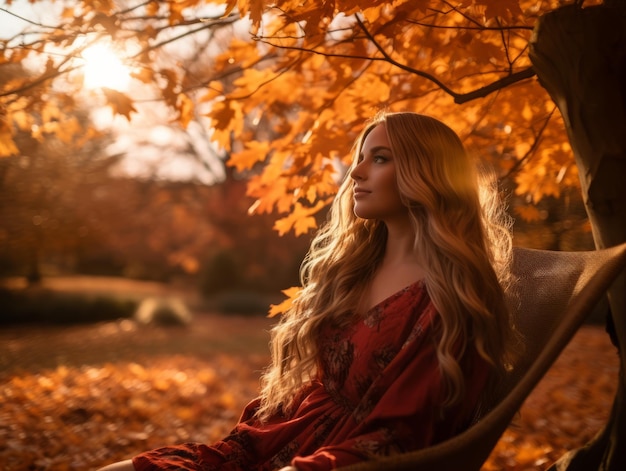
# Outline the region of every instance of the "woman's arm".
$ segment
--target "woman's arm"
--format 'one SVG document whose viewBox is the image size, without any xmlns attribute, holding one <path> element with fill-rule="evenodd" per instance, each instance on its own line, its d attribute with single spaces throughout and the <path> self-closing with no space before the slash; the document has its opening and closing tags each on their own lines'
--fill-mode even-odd
<svg viewBox="0 0 626 471">
<path fill-rule="evenodd" d="M 132 459 L 123 461 L 111 464 L 99 469 L 98 471 L 136 471 L 132 463 Z"/>
</svg>

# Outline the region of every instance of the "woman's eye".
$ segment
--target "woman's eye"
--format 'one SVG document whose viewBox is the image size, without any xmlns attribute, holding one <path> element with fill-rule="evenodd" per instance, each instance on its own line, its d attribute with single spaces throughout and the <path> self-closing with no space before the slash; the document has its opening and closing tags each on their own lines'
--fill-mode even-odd
<svg viewBox="0 0 626 471">
<path fill-rule="evenodd" d="M 387 161 L 388 160 L 385 156 L 379 155 L 375 155 L 372 160 L 376 163 L 383 163 Z"/>
</svg>

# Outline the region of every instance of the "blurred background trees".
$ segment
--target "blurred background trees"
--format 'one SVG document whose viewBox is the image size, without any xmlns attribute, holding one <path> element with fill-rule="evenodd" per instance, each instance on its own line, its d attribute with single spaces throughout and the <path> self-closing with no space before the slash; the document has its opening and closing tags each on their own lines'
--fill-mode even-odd
<svg viewBox="0 0 626 471">
<path fill-rule="evenodd" d="M 196 284 L 206 293 L 253 288 L 271 292 L 292 285 L 310 233 L 321 220 L 350 162 L 350 147 L 365 121 L 379 110 L 415 110 L 444 120 L 459 134 L 472 154 L 493 166 L 515 217 L 517 245 L 568 250 L 612 245 L 626 240 L 626 190 L 622 183 L 625 162 L 626 4 L 620 0 L 413 0 L 385 1 L 325 0 L 306 2 L 290 0 L 96 0 L 4 0 L 0 13 L 0 267 L 3 275 L 22 275 L 35 284 L 42 276 L 72 273 L 101 274 Z M 624 403 L 626 350 L 620 350 L 622 369 L 615 412 L 596 452 L 616 469 L 623 469 L 623 458 L 606 440 L 623 443 L 626 418 Z M 626 343 L 626 274 L 613 289 L 611 303 L 618 340 Z"/>
<path fill-rule="evenodd" d="M 4 28 L 0 65 L 1 154 L 0 165 L 0 269 L 4 275 L 20 274 L 35 282 L 43 275 L 70 273 L 123 276 L 161 281 L 186 280 L 207 292 L 253 287 L 273 291 L 297 283 L 297 266 L 308 244 L 307 235 L 320 221 L 348 162 L 350 144 L 365 120 L 379 109 L 411 109 L 440 117 L 457 130 L 471 150 L 496 168 L 516 219 L 517 244 L 556 249 L 589 248 L 593 243 L 566 134 L 553 103 L 534 79 L 527 52 L 534 21 L 559 4 L 528 2 L 401 2 L 394 7 L 375 1 L 362 10 L 346 1 L 301 8 L 290 3 L 268 8 L 263 1 L 212 3 L 197 0 L 136 2 L 124 0 L 114 2 L 6 2 L 0 15 Z"/>
</svg>

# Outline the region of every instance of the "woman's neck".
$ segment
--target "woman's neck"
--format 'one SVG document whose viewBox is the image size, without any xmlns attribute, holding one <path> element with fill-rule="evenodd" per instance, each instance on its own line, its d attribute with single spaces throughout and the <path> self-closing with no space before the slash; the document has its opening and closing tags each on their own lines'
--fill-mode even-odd
<svg viewBox="0 0 626 471">
<path fill-rule="evenodd" d="M 407 220 L 397 221 L 393 223 L 386 223 L 387 229 L 387 239 L 384 257 L 383 258 L 383 265 L 390 265 L 403 264 L 409 261 L 414 261 L 416 256 L 414 249 L 415 237 L 415 233 L 410 222 L 407 217 Z"/>
<path fill-rule="evenodd" d="M 424 278 L 424 272 L 418 261 L 414 248 L 414 233 L 407 219 L 407 224 L 386 224 L 388 231 L 385 252 L 382 260 L 361 299 L 357 312 L 363 314 L 394 293 Z"/>
</svg>

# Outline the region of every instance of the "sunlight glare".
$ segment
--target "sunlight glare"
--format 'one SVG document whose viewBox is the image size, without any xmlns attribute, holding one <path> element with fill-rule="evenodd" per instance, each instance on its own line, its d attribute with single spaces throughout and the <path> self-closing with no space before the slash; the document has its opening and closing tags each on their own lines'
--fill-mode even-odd
<svg viewBox="0 0 626 471">
<path fill-rule="evenodd" d="M 84 72 L 84 83 L 86 88 L 91 89 L 105 87 L 121 91 L 127 90 L 130 82 L 130 69 L 124 65 L 120 59 L 111 48 L 103 44 L 96 44 L 85 49 L 82 54 L 85 61 Z"/>
</svg>

